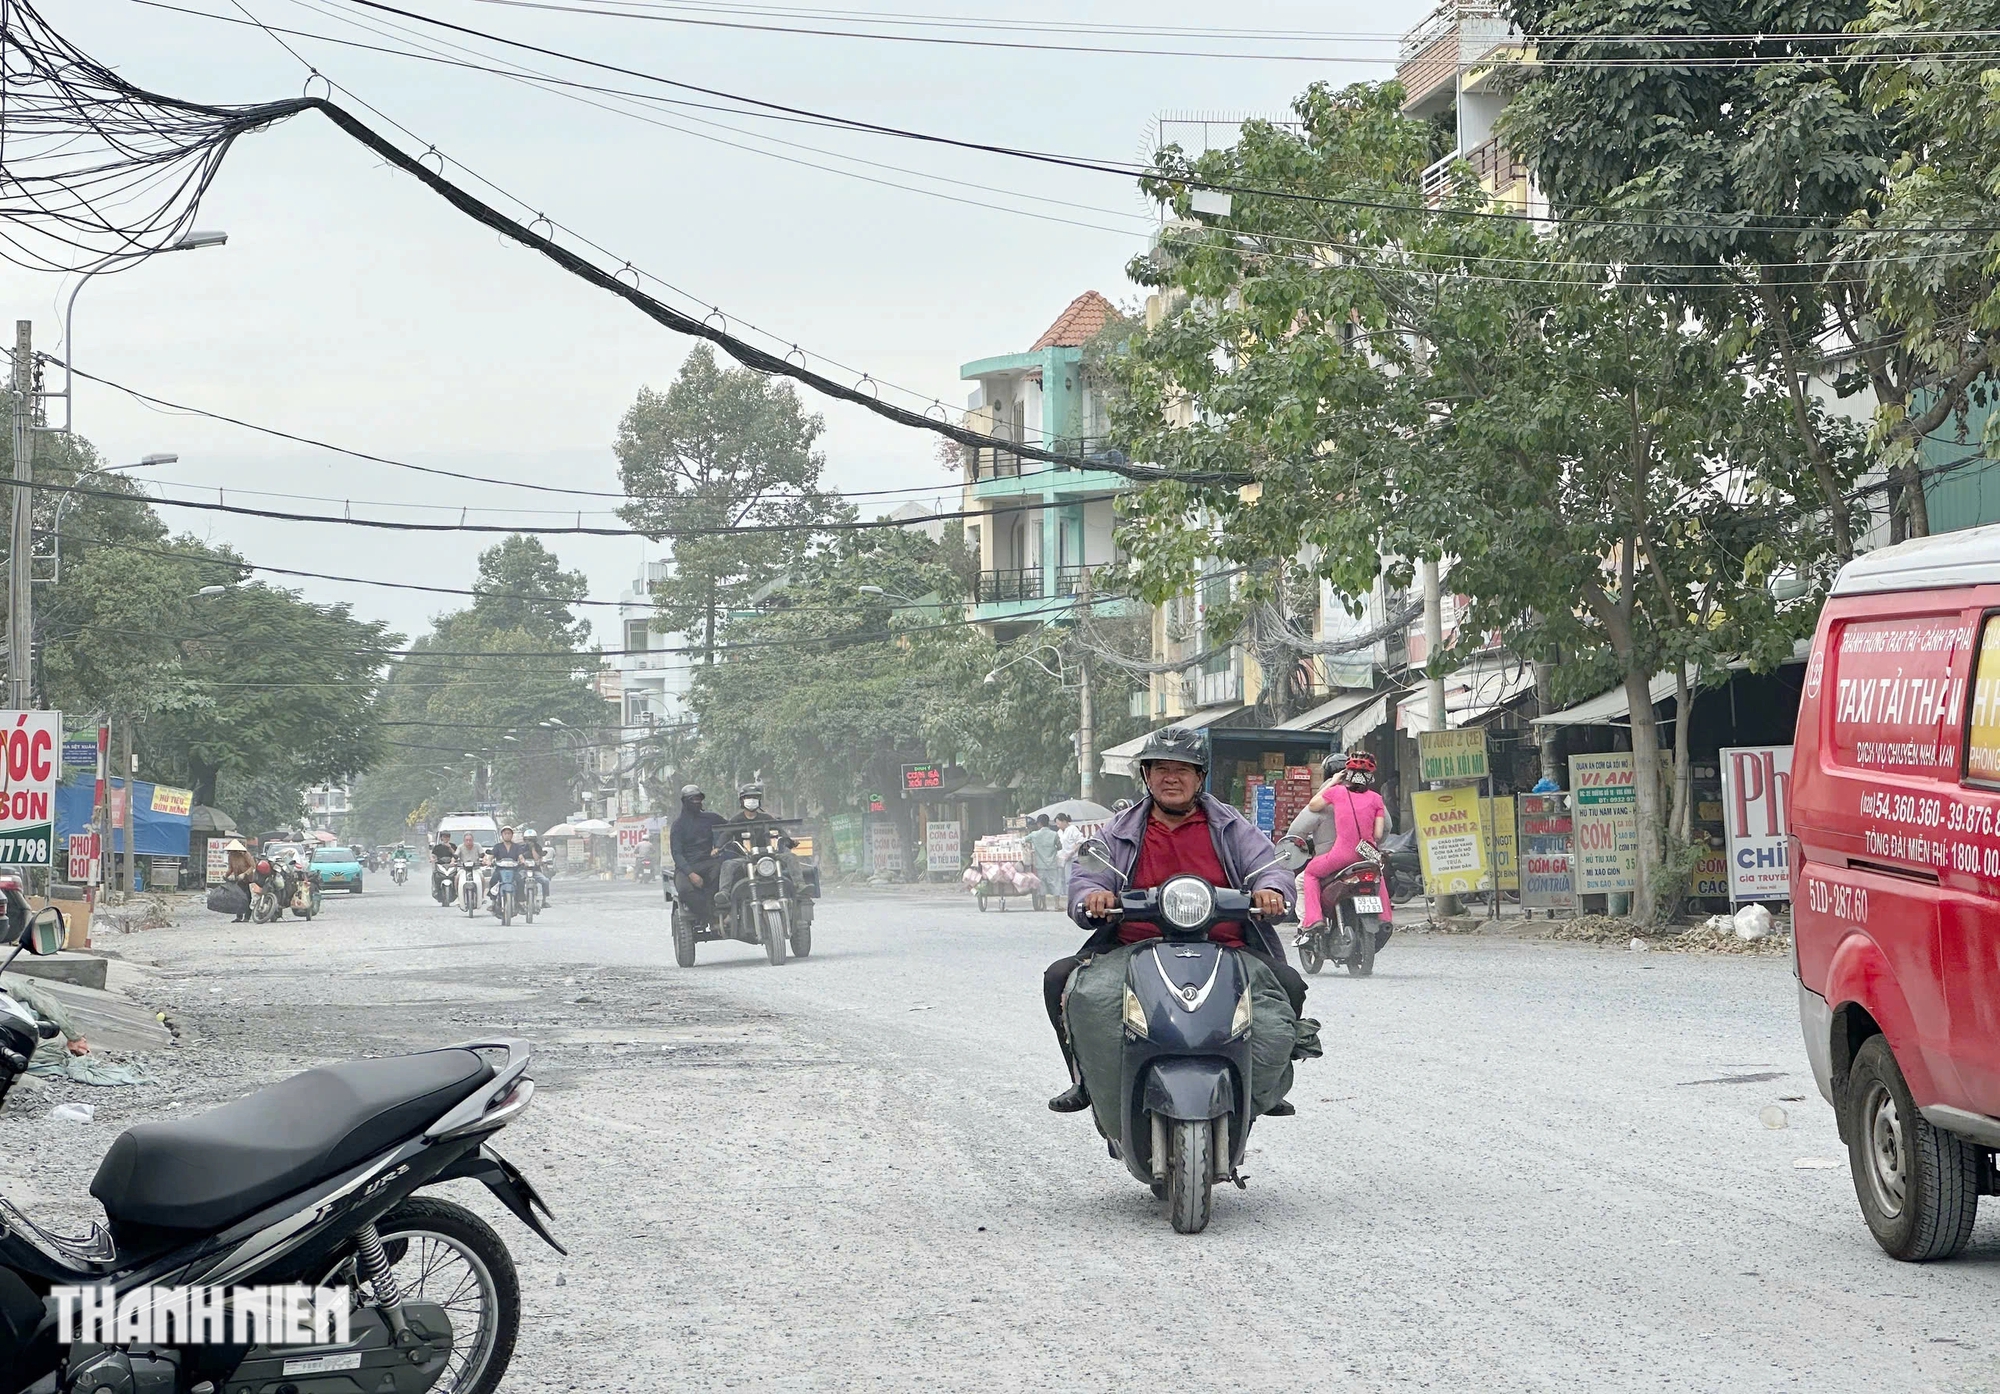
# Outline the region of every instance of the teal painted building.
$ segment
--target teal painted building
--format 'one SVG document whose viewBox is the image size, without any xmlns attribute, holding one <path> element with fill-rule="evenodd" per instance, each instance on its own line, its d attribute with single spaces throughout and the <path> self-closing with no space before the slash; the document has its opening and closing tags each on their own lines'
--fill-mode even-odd
<svg viewBox="0 0 2000 1394">
<path fill-rule="evenodd" d="M 967 541 L 980 558 L 972 618 L 1002 643 L 1069 612 L 1094 570 L 1115 560 L 1113 496 L 1129 482 L 1107 471 L 1030 461 L 1005 448 L 988 447 L 963 452 Z M 1083 372 L 1084 346 L 1118 316 L 1114 306 L 1094 291 L 1075 299 L 1027 351 L 974 360 L 962 366 L 961 379 L 973 383 L 965 425 L 976 431 L 1027 446 L 1088 456 L 1098 449 L 1108 427 L 1104 399 Z"/>
<path fill-rule="evenodd" d="M 1923 439 L 1918 452 L 1926 474 L 1925 497 L 1933 534 L 2000 522 L 2000 460 L 1988 459 L 1962 464 L 1964 457 L 1979 451 L 1992 405 L 1971 407 L 1962 434 L 1954 421 Z"/>
</svg>

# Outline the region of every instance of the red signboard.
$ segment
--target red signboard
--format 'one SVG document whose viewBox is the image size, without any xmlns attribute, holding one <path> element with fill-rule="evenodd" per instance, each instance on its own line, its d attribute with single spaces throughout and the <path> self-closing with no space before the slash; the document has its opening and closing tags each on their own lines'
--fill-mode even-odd
<svg viewBox="0 0 2000 1394">
<path fill-rule="evenodd" d="M 903 786 L 906 791 L 917 791 L 943 788 L 943 772 L 940 766 L 932 764 L 907 764 L 902 766 Z"/>
</svg>

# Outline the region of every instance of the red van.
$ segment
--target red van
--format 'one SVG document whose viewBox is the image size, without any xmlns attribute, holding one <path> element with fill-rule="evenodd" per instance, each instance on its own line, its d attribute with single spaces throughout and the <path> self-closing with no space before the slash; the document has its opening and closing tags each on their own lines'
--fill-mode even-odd
<svg viewBox="0 0 2000 1394">
<path fill-rule="evenodd" d="M 1954 1255 L 1971 1236 L 1979 1195 L 2000 1193 L 1993 1151 L 2000 1146 L 2000 526 L 1923 539 L 1873 552 L 1843 569 L 1822 616 L 1806 672 L 1791 772 L 1789 863 L 1801 1015 L 1807 1049 L 1820 1090 L 1833 1103 L 1864 1219 L 1883 1249 L 1900 1260 L 1924 1260 Z"/>
</svg>

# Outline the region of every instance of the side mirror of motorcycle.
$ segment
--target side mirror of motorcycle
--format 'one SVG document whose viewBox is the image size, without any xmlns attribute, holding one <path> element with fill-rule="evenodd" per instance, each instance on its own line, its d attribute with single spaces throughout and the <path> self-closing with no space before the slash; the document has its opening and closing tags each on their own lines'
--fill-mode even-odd
<svg viewBox="0 0 2000 1394">
<path fill-rule="evenodd" d="M 1285 836 L 1276 843 L 1278 865 L 1295 874 L 1302 871 L 1313 855 L 1313 844 L 1311 838 L 1304 836 Z"/>
<path fill-rule="evenodd" d="M 60 909 L 51 906 L 35 912 L 29 921 L 21 942 L 29 953 L 38 956 L 50 956 L 60 951 L 66 939 L 66 922 Z"/>
<path fill-rule="evenodd" d="M 1094 837 L 1086 839 L 1077 846 L 1076 859 L 1097 869 L 1109 872 L 1118 878 L 1122 882 L 1127 879 L 1112 862 L 1109 847 L 1103 840 Z"/>
</svg>

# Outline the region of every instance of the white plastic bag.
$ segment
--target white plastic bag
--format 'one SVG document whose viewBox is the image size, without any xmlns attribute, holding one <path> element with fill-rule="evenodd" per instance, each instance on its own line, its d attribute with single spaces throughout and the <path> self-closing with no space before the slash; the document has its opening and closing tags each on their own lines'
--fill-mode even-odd
<svg viewBox="0 0 2000 1394">
<path fill-rule="evenodd" d="M 52 1108 L 48 1116 L 53 1120 L 86 1123 L 94 1121 L 94 1105 L 74 1102 L 65 1102 Z"/>
<path fill-rule="evenodd" d="M 1739 939 L 1748 942 L 1754 942 L 1770 936 L 1773 932 L 1773 922 L 1769 911 L 1759 903 L 1740 908 L 1732 918 L 1734 932 Z"/>
</svg>

